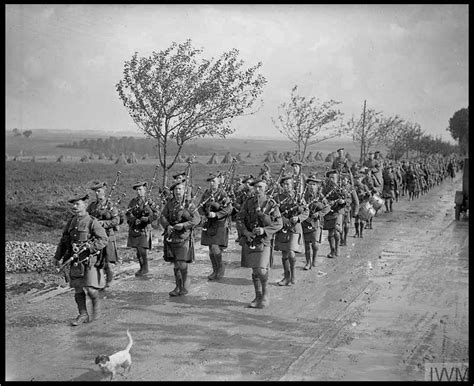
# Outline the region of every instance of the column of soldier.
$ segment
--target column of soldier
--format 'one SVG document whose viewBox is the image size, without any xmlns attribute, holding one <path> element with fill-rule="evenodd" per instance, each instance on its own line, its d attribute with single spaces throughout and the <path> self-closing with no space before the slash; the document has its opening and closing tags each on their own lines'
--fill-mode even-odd
<svg viewBox="0 0 474 386">
<path fill-rule="evenodd" d="M 134 275 L 143 276 L 149 274 L 147 253 L 152 247 L 152 222 L 158 220 L 163 228 L 164 261 L 172 262 L 176 286 L 168 295 L 181 296 L 188 294 L 190 282 L 188 267 L 194 260 L 194 229 L 202 224 L 200 244 L 208 247 L 212 271 L 207 279 L 218 281 L 224 277 L 223 251 L 228 245 L 231 221 L 236 221 L 237 241 L 241 247 L 241 266 L 250 268 L 256 297 L 247 306 L 253 308 L 263 308 L 269 305 L 268 283 L 269 271 L 273 265 L 274 251 L 280 251 L 284 277 L 277 285 L 288 286 L 296 284 L 296 254 L 304 253 L 306 262 L 303 269 L 308 271 L 315 267 L 317 254 L 322 242 L 322 234 L 326 229 L 330 252 L 326 256 L 331 259 L 339 257 L 339 248 L 347 245 L 347 238 L 353 218 L 356 238 L 363 238 L 366 229 L 373 229 L 373 219 L 384 204 L 386 213 L 393 213 L 393 204 L 406 195 L 410 201 L 417 198 L 458 170 L 460 166 L 455 157 L 432 156 L 421 160 L 395 162 L 382 160 L 379 152 L 369 153 L 369 158 L 361 165 L 348 161 L 341 147 L 330 169 L 322 176 L 302 174 L 302 162 L 286 160 L 277 177 L 273 177 L 265 164 L 258 176 L 241 176 L 234 184 L 235 158 L 227 174 L 209 174 L 207 180 L 209 186 L 200 197 L 191 184 L 191 161 L 184 172 L 175 174 L 173 184 L 160 192 L 158 202 L 151 199 L 151 193 L 156 177 L 157 167 L 150 186 L 145 180 L 132 185 L 137 194 L 129 203 L 124 216 L 128 225 L 127 247 L 135 248 L 140 268 Z M 120 199 L 113 204 L 111 197 L 120 176 L 119 172 L 107 195 L 107 182 L 96 182 L 89 188 L 95 192 L 96 200 L 88 204 L 89 194 L 84 192 L 69 199 L 74 215 L 67 223 L 53 259 L 55 265 L 64 270 L 71 287 L 75 289 L 75 300 L 80 314 L 70 323 L 74 326 L 94 320 L 99 316 L 99 291 L 109 286 L 113 278 L 112 265 L 118 261 L 115 233 L 122 219 L 118 207 Z M 86 295 L 91 299 L 92 315 L 87 312 Z M 290 164 L 293 170 L 290 174 L 286 169 Z"/>
</svg>

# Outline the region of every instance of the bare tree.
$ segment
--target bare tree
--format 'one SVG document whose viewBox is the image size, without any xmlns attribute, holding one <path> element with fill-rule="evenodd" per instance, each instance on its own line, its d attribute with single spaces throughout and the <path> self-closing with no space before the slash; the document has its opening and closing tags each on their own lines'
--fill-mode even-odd
<svg viewBox="0 0 474 386">
<path fill-rule="evenodd" d="M 314 97 L 308 99 L 304 97 L 297 95 L 297 84 L 292 89 L 289 102 L 284 102 L 278 107 L 279 113 L 277 119 L 272 118 L 273 125 L 291 141 L 297 145 L 296 153 L 299 161 L 304 160 L 305 154 L 309 146 L 321 142 L 325 140 L 343 135 L 348 130 L 342 123 L 342 119 L 343 113 L 333 107 L 342 102 L 332 100 L 321 102 Z"/>
<path fill-rule="evenodd" d="M 238 59 L 239 50 L 235 49 L 226 52 L 217 60 L 197 59 L 203 50 L 193 48 L 189 38 L 184 44 L 173 43 L 166 50 L 152 53 L 150 57 L 138 57 L 138 53 L 134 54 L 130 60 L 125 62 L 123 79 L 118 82 L 116 88 L 122 101 L 135 123 L 148 137 L 156 139 L 156 146 L 159 162 L 163 169 L 163 186 L 166 185 L 167 172 L 175 163 L 185 142 L 193 138 L 209 136 L 218 136 L 223 137 L 235 131 L 229 126 L 233 117 L 256 113 L 250 110 L 263 90 L 266 80 L 258 71 L 261 66 L 260 62 L 252 67 L 243 69 L 244 62 Z M 172 142 L 177 145 L 177 150 L 171 155 L 169 146 Z M 167 156 L 173 157 L 170 163 Z"/>
</svg>

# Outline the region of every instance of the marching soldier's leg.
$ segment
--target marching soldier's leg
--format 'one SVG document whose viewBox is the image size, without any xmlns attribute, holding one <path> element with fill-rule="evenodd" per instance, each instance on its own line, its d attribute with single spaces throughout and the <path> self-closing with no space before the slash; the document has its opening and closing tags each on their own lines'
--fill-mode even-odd
<svg viewBox="0 0 474 386">
<path fill-rule="evenodd" d="M 291 284 L 295 284 L 296 283 L 295 272 L 296 257 L 294 251 L 290 251 L 289 254 L 290 273 L 290 280 Z"/>
<path fill-rule="evenodd" d="M 178 296 L 180 295 L 180 291 L 182 284 L 181 285 L 182 279 L 182 278 L 180 270 L 177 261 L 175 261 L 174 264 L 174 268 L 173 268 L 176 285 L 176 287 L 168 294 L 171 296 Z"/>
<path fill-rule="evenodd" d="M 349 224 L 346 220 L 346 222 L 344 222 L 342 226 L 341 239 L 340 245 L 342 246 L 346 246 L 347 244 L 347 236 L 349 229 Z"/>
<path fill-rule="evenodd" d="M 91 321 L 97 320 L 99 317 L 99 311 L 100 313 L 99 306 L 99 299 L 98 290 L 94 288 L 90 287 L 85 287 L 85 290 L 89 296 L 91 300 L 93 309 Z"/>
<path fill-rule="evenodd" d="M 318 242 L 313 242 L 312 245 L 312 254 L 311 265 L 310 270 L 311 268 L 316 266 L 316 259 L 319 247 L 319 246 Z"/>
<path fill-rule="evenodd" d="M 78 307 L 79 315 L 71 323 L 72 326 L 76 326 L 83 323 L 87 323 L 89 320 L 89 316 L 87 311 L 86 302 L 86 295 L 83 288 L 76 288 L 75 291 L 76 291 L 74 296 L 76 303 Z"/>
<path fill-rule="evenodd" d="M 354 236 L 354 237 L 358 238 L 356 237 L 360 237 L 360 233 L 359 229 L 360 223 L 358 220 L 356 220 L 354 226 L 355 226 L 355 230 L 356 232 Z"/>
<path fill-rule="evenodd" d="M 341 238 L 340 234 L 341 233 L 336 230 L 334 232 L 334 257 L 338 257 L 338 249 L 340 238 Z"/>
<path fill-rule="evenodd" d="M 111 265 L 111 263 L 109 262 L 107 257 L 105 255 L 104 262 L 104 271 L 106 278 L 106 287 L 110 287 L 109 286 L 113 279 L 113 271 Z"/>
<path fill-rule="evenodd" d="M 306 265 L 304 266 L 304 270 L 310 270 L 311 268 L 311 242 L 309 241 L 305 241 L 305 251 Z"/>
<path fill-rule="evenodd" d="M 142 271 L 143 263 L 141 257 L 141 252 L 139 247 L 136 247 L 136 254 L 138 262 L 139 262 L 140 268 L 135 274 L 135 276 L 140 276 Z"/>
<path fill-rule="evenodd" d="M 390 199 L 389 206 L 390 213 L 391 212 L 393 212 L 393 208 L 392 207 L 393 203 L 393 199 Z"/>
<path fill-rule="evenodd" d="M 255 293 L 255 297 L 251 302 L 248 307 L 251 308 L 257 308 L 258 305 L 260 301 L 262 294 L 262 289 L 261 284 L 258 273 L 257 272 L 258 268 L 252 268 L 252 280 L 254 285 Z"/>
<path fill-rule="evenodd" d="M 284 278 L 277 285 L 284 286 L 290 285 L 290 264 L 288 258 L 288 252 L 283 251 L 282 254 L 282 263 L 284 271 Z"/>
<path fill-rule="evenodd" d="M 216 273 L 216 280 L 219 280 L 223 278 L 225 273 L 225 267 L 223 263 L 222 256 L 222 249 L 220 246 L 216 245 L 212 247 L 214 247 L 214 256 L 215 256 L 217 272 Z"/>
<path fill-rule="evenodd" d="M 257 271 L 260 282 L 261 283 L 262 293 L 260 300 L 261 301 L 257 304 L 258 308 L 263 308 L 269 305 L 269 298 L 267 290 L 267 287 L 269 271 L 268 268 L 258 268 Z"/>
<path fill-rule="evenodd" d="M 326 256 L 329 258 L 333 258 L 334 256 L 334 229 L 329 229 L 328 232 L 328 237 L 327 237 L 330 248 L 330 251 L 328 255 Z"/>
<path fill-rule="evenodd" d="M 364 221 L 361 221 L 360 224 L 360 232 L 359 237 L 362 238 L 363 238 L 363 232 L 365 225 Z"/>
<path fill-rule="evenodd" d="M 148 267 L 147 250 L 146 248 L 141 248 L 142 250 L 141 254 L 142 258 L 143 265 L 142 268 L 142 275 L 144 275 L 148 273 L 149 272 Z"/>
<path fill-rule="evenodd" d="M 216 279 L 217 271 L 217 266 L 216 259 L 214 255 L 214 250 L 211 245 L 210 247 L 209 245 L 209 256 L 211 261 L 212 267 L 212 272 L 209 276 L 208 274 L 208 280 L 214 280 Z"/>
<path fill-rule="evenodd" d="M 181 261 L 179 262 L 178 262 L 181 275 L 181 280 L 180 295 L 186 295 L 189 291 L 189 283 L 190 281 L 188 275 L 188 263 L 184 262 L 185 261 Z"/>
</svg>

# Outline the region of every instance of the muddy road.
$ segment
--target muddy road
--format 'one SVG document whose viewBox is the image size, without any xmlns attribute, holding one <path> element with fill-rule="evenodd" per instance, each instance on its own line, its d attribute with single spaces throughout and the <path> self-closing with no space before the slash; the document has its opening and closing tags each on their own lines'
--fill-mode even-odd
<svg viewBox="0 0 474 386">
<path fill-rule="evenodd" d="M 196 262 L 190 266 L 191 290 L 186 297 L 170 298 L 168 292 L 174 288 L 173 270 L 156 249 L 151 254 L 151 273 L 145 278 L 136 278 L 137 262 L 116 267 L 116 278 L 111 289 L 101 294 L 101 318 L 95 322 L 72 328 L 68 322 L 78 314 L 71 289 L 32 290 L 26 294 L 6 297 L 6 380 L 39 381 L 93 381 L 105 379 L 93 361 L 98 354 L 109 354 L 124 348 L 127 343 L 126 328 L 130 330 L 134 340 L 132 350 L 133 365 L 129 375 L 117 376 L 117 381 L 220 381 L 283 380 L 346 381 L 361 380 L 424 381 L 425 367 L 431 363 L 468 362 L 468 218 L 454 222 L 454 194 L 462 186 L 459 174 L 454 183 L 446 181 L 415 201 L 409 201 L 404 197 L 394 205 L 394 213 L 378 213 L 374 221 L 374 230 L 365 230 L 364 239 L 353 238 L 354 228 L 350 230 L 347 247 L 340 247 L 340 256 L 335 259 L 326 259 L 329 247 L 324 238 L 315 269 L 304 272 L 304 255 L 298 255 L 296 285 L 280 288 L 276 283 L 282 278 L 281 253 L 275 252 L 275 264 L 270 273 L 270 306 L 264 309 L 251 309 L 246 307 L 254 295 L 250 269 L 240 267 L 240 249 L 235 241 L 235 227 L 225 253 L 226 277 L 218 282 L 209 282 L 210 263 L 206 250 L 197 243 Z"/>
</svg>

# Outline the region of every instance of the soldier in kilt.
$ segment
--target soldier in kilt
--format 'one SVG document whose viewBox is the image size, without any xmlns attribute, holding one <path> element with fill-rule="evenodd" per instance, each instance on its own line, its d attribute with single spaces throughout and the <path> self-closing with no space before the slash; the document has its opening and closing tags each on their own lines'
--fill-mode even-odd
<svg viewBox="0 0 474 386">
<path fill-rule="evenodd" d="M 199 206 L 199 212 L 202 217 L 201 245 L 209 246 L 209 254 L 213 271 L 208 277 L 209 280 L 219 280 L 224 277 L 225 269 L 222 259 L 222 255 L 223 249 L 227 248 L 233 207 L 229 198 L 225 191 L 220 187 L 221 179 L 218 175 L 211 174 L 207 179 L 209 183 L 209 187 L 202 195 Z"/>
<path fill-rule="evenodd" d="M 326 256 L 329 258 L 333 258 L 338 256 L 338 250 L 341 237 L 342 229 L 343 214 L 345 210 L 346 200 L 345 202 L 346 194 L 344 189 L 339 186 L 338 173 L 336 170 L 330 170 L 326 172 L 326 182 L 323 187 L 323 194 L 328 200 L 331 206 L 331 210 L 324 218 L 324 224 L 323 229 L 328 231 L 328 240 L 330 248 L 330 253 Z"/>
<path fill-rule="evenodd" d="M 111 264 L 116 264 L 118 257 L 115 232 L 120 222 L 120 218 L 118 210 L 106 197 L 106 192 L 107 186 L 106 182 L 96 182 L 89 188 L 95 192 L 96 200 L 91 202 L 88 206 L 87 211 L 91 216 L 97 218 L 106 231 L 108 238 L 108 244 L 101 252 L 103 255 L 103 266 L 106 277 L 106 287 L 109 287 L 110 283 L 113 279 L 113 272 Z"/>
<path fill-rule="evenodd" d="M 146 196 L 147 188 L 147 181 L 135 183 L 132 187 L 137 193 L 137 197 L 133 198 L 129 203 L 126 213 L 127 222 L 129 226 L 127 245 L 127 247 L 136 248 L 136 254 L 140 267 L 139 271 L 135 272 L 135 276 L 142 276 L 148 274 L 148 265 L 147 250 L 152 248 L 152 243 L 151 224 L 154 220 L 155 214 L 153 210 L 153 203 L 148 200 Z"/>
<path fill-rule="evenodd" d="M 283 189 L 276 200 L 279 204 L 280 212 L 282 216 L 283 225 L 282 229 L 277 232 L 275 238 L 275 245 L 274 249 L 277 251 L 282 251 L 282 263 L 284 271 L 284 278 L 278 284 L 281 286 L 287 286 L 296 283 L 295 272 L 296 257 L 295 253 L 304 253 L 304 238 L 301 223 L 308 218 L 309 211 L 303 197 L 300 199 L 293 186 L 293 178 L 290 174 L 281 178 L 280 183 Z"/>
<path fill-rule="evenodd" d="M 317 254 L 321 242 L 322 234 L 322 223 L 324 220 L 324 216 L 330 212 L 330 206 L 325 198 L 321 195 L 322 180 L 318 179 L 316 175 L 310 175 L 306 180 L 307 189 L 304 198 L 308 206 L 309 214 L 307 219 L 302 222 L 302 226 L 304 239 L 306 264 L 303 270 L 309 270 L 313 267 L 315 267 Z"/>
<path fill-rule="evenodd" d="M 383 178 L 383 183 L 382 198 L 384 198 L 385 202 L 386 213 L 389 212 L 393 212 L 393 202 L 395 198 L 395 191 L 397 187 L 395 176 L 393 172 L 393 168 L 390 164 L 384 169 Z"/>
<path fill-rule="evenodd" d="M 355 222 L 355 229 L 356 233 L 355 233 L 354 237 L 358 237 L 363 238 L 363 232 L 365 225 L 365 219 L 360 217 L 360 213 L 362 209 L 368 202 L 371 196 L 371 192 L 368 186 L 362 182 L 365 176 L 361 173 L 357 173 L 354 177 L 355 178 L 354 185 L 355 190 L 360 204 L 360 208 L 359 212 L 355 217 L 354 224 Z M 370 216 L 369 220 L 372 218 Z"/>
<path fill-rule="evenodd" d="M 173 184 L 170 188 L 174 196 L 168 200 L 161 213 L 160 222 L 164 229 L 164 238 L 163 242 L 164 246 L 164 260 L 168 262 L 173 262 L 174 266 L 174 274 L 176 286 L 168 295 L 175 296 L 186 295 L 189 290 L 188 263 L 194 262 L 194 249 L 193 230 L 200 222 L 200 217 L 193 203 L 187 198 L 185 198 L 186 192 L 185 182 L 179 181 Z"/>
<path fill-rule="evenodd" d="M 349 174 L 343 173 L 340 176 L 340 185 L 344 190 L 346 194 L 345 199 L 346 204 L 343 212 L 342 229 L 341 235 L 340 246 L 347 246 L 347 237 L 351 223 L 352 223 L 352 218 L 357 216 L 359 211 L 359 202 L 357 194 L 354 188 L 351 183 Z"/>
<path fill-rule="evenodd" d="M 235 212 L 235 221 L 237 221 L 237 216 L 241 209 L 245 201 L 250 197 L 254 195 L 254 189 L 252 185 L 255 180 L 255 178 L 251 175 L 247 176 L 243 176 L 242 180 L 242 184 L 240 188 L 235 192 L 235 199 L 233 203 L 234 210 L 233 211 L 233 215 Z M 241 236 L 240 231 L 237 226 L 237 235 L 236 242 L 239 242 Z"/>
<path fill-rule="evenodd" d="M 255 194 L 247 199 L 243 204 L 237 216 L 236 223 L 237 228 L 240 235 L 239 242 L 242 248 L 242 266 L 252 268 L 252 279 L 255 290 L 255 297 L 248 306 L 251 308 L 262 308 L 268 305 L 269 301 L 267 289 L 269 270 L 272 265 L 272 242 L 275 232 L 281 229 L 283 224 L 277 203 L 270 197 L 265 194 L 267 183 L 265 179 L 258 179 L 252 183 L 255 190 Z"/>
<path fill-rule="evenodd" d="M 53 263 L 58 266 L 61 259 L 65 262 L 72 259 L 67 279 L 71 288 L 74 288 L 75 292 L 74 298 L 78 307 L 79 315 L 70 324 L 74 326 L 94 320 L 98 318 L 99 306 L 99 297 L 98 290 L 105 288 L 105 276 L 100 259 L 100 252 L 107 244 L 108 237 L 106 231 L 98 221 L 87 213 L 87 207 L 88 193 L 81 192 L 70 199 L 69 202 L 73 204 L 73 211 L 74 215 L 67 223 L 63 231 L 61 239 L 57 247 L 56 252 L 53 258 Z M 92 301 L 93 312 L 90 320 L 86 304 L 87 294 Z"/>
</svg>

